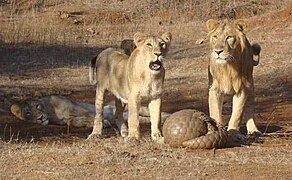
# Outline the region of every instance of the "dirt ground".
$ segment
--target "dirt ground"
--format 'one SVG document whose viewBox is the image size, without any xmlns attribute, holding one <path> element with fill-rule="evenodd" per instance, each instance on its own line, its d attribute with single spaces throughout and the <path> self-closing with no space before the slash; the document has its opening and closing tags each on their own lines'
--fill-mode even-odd
<svg viewBox="0 0 292 180">
<path fill-rule="evenodd" d="M 273 0 L 253 1 L 222 1 L 218 4 L 214 1 L 208 0 L 203 3 L 199 1 L 178 1 L 174 0 L 148 1 L 122 0 L 96 1 L 70 1 L 54 0 L 40 1 L 24 0 L 22 1 L 0 1 L 0 172 L 0 179 L 175 179 L 290 179 L 292 170 L 292 26 L 292 1 L 286 0 L 276 5 Z M 256 123 L 263 134 L 260 141 L 249 146 L 210 150 L 194 150 L 179 148 L 171 148 L 167 145 L 152 142 L 150 136 L 150 124 L 142 124 L 142 141 L 125 143 L 111 128 L 105 130 L 106 138 L 92 141 L 85 140 L 92 129 L 52 125 L 43 126 L 25 123 L 15 118 L 9 111 L 10 104 L 23 99 L 39 97 L 52 94 L 60 94 L 79 102 L 94 103 L 95 87 L 90 85 L 88 79 L 88 64 L 91 58 L 107 47 L 117 47 L 123 39 L 132 37 L 136 31 L 156 34 L 168 31 L 172 32 L 173 38 L 169 55 L 165 60 L 166 74 L 162 109 L 167 112 L 173 112 L 186 108 L 194 108 L 208 113 L 208 90 L 207 69 L 209 49 L 207 40 L 198 45 L 196 40 L 206 37 L 205 21 L 209 18 L 225 18 L 246 18 L 248 23 L 247 35 L 251 42 L 258 42 L 262 47 L 260 63 L 254 70 L 256 105 L 255 109 Z M 227 97 L 223 111 L 227 122 L 231 112 L 231 101 Z M 106 100 L 111 100 L 113 96 L 107 95 Z M 243 125 L 242 132 L 246 133 Z"/>
</svg>

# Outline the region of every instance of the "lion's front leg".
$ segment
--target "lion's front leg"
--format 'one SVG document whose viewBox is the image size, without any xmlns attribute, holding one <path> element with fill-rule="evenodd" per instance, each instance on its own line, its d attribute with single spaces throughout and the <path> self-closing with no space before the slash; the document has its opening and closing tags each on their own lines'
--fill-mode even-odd
<svg viewBox="0 0 292 180">
<path fill-rule="evenodd" d="M 138 120 L 139 112 L 138 114 L 139 110 L 140 103 L 138 99 L 138 98 L 139 97 L 132 92 L 128 100 L 128 127 L 129 129 L 128 138 L 133 138 L 138 139 L 140 138 L 140 134 L 139 119 Z"/>
<path fill-rule="evenodd" d="M 116 108 L 115 117 L 115 121 L 118 128 L 122 137 L 126 137 L 128 134 L 128 129 L 126 125 L 125 121 L 123 117 L 123 113 L 125 108 L 125 104 L 122 103 L 121 100 L 120 100 L 116 98 L 115 102 Z"/>
<path fill-rule="evenodd" d="M 102 90 L 97 87 L 96 92 L 95 106 L 96 110 L 96 114 L 94 119 L 94 123 L 92 132 L 88 137 L 88 139 L 95 138 L 97 137 L 98 138 L 102 137 L 103 123 L 103 106 L 104 90 Z"/>
<path fill-rule="evenodd" d="M 224 97 L 223 94 L 215 90 L 211 89 L 209 91 L 209 113 L 211 118 L 215 119 L 217 123 L 222 124 L 223 124 L 222 114 L 223 100 Z"/>
<path fill-rule="evenodd" d="M 244 107 L 247 97 L 246 91 L 244 90 L 242 90 L 242 91 L 234 95 L 233 98 L 232 113 L 228 126 L 228 130 L 239 130 L 240 123 L 242 118 L 242 115 Z"/>
<path fill-rule="evenodd" d="M 153 100 L 149 103 L 150 118 L 151 124 L 151 136 L 153 140 L 159 142 L 163 142 L 163 140 L 160 129 L 159 129 L 161 118 L 161 98 Z"/>
</svg>

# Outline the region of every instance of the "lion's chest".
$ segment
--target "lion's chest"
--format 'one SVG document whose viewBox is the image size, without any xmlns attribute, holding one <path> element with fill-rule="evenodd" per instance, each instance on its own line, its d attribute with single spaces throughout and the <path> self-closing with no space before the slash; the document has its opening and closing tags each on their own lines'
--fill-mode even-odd
<svg viewBox="0 0 292 180">
<path fill-rule="evenodd" d="M 238 70 L 237 70 L 231 66 L 225 66 L 221 67 L 211 68 L 211 73 L 213 78 L 213 82 L 211 88 L 214 89 L 215 89 L 220 92 L 226 94 L 232 94 L 237 93 L 241 90 L 242 86 L 242 82 L 241 77 L 239 74 Z"/>
<path fill-rule="evenodd" d="M 238 86 L 234 86 L 234 83 L 236 82 L 232 82 L 232 79 L 230 77 L 226 76 L 222 76 L 222 77 L 215 80 L 213 84 L 214 84 L 214 86 L 218 88 L 220 92 L 224 93 L 225 94 L 234 94 L 234 92 L 238 91 L 238 88 L 235 88 Z"/>
<path fill-rule="evenodd" d="M 159 80 L 155 82 L 149 82 L 142 85 L 140 91 L 140 95 L 141 99 L 146 101 L 149 100 L 160 98 L 162 94 L 163 88 L 163 84 L 162 80 Z"/>
</svg>

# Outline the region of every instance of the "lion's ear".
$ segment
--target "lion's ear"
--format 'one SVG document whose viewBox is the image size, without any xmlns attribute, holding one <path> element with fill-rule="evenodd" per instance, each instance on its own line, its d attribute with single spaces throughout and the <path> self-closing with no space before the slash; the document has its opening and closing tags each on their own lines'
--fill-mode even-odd
<svg viewBox="0 0 292 180">
<path fill-rule="evenodd" d="M 146 39 L 147 36 L 144 34 L 139 32 L 135 34 L 133 40 L 134 38 L 134 42 L 137 47 L 143 44 Z"/>
<path fill-rule="evenodd" d="M 206 22 L 207 30 L 208 32 L 212 32 L 213 31 L 218 27 L 219 23 L 219 21 L 218 20 L 210 19 Z"/>
<path fill-rule="evenodd" d="M 11 111 L 13 115 L 14 115 L 18 118 L 23 120 L 21 113 L 21 108 L 19 104 L 13 104 L 10 108 Z"/>
<path fill-rule="evenodd" d="M 162 33 L 161 37 L 165 42 L 169 44 L 172 38 L 172 36 L 170 32 L 167 32 L 163 34 Z"/>
<path fill-rule="evenodd" d="M 238 30 L 243 32 L 244 31 L 246 30 L 247 26 L 245 21 L 243 20 L 236 20 L 234 23 L 234 27 Z"/>
</svg>

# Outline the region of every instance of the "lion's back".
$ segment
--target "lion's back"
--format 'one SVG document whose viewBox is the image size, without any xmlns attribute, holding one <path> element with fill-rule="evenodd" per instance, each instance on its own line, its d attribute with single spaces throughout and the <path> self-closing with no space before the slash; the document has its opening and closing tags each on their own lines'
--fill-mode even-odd
<svg viewBox="0 0 292 180">
<path fill-rule="evenodd" d="M 97 84 L 105 89 L 112 91 L 115 95 L 124 96 L 126 96 L 126 93 L 128 89 L 127 75 L 128 71 L 128 66 L 129 56 L 124 53 L 122 49 L 112 48 L 107 48 L 98 55 L 96 63 L 96 74 Z"/>
<path fill-rule="evenodd" d="M 109 48 L 107 48 L 98 55 L 96 63 L 96 67 L 98 72 L 99 72 L 100 76 L 102 76 L 102 74 L 106 74 L 110 73 L 117 68 L 121 68 L 121 66 L 125 66 L 128 57 L 126 54 L 125 55 L 121 49 Z"/>
</svg>

